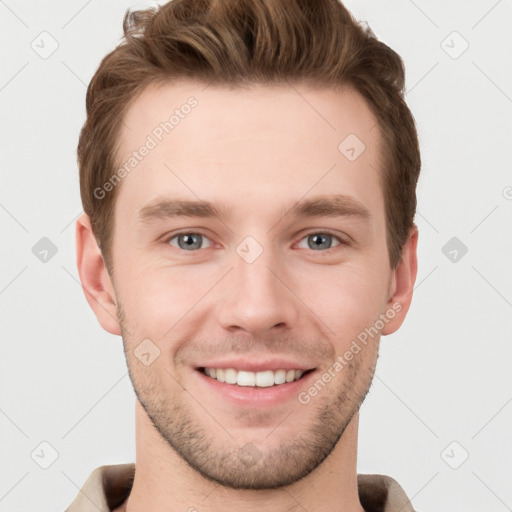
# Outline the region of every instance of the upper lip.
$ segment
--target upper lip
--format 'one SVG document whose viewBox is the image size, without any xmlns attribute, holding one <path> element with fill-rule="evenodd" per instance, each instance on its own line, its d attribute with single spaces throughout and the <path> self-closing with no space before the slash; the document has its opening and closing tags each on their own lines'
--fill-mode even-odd
<svg viewBox="0 0 512 512">
<path fill-rule="evenodd" d="M 298 370 L 307 371 L 315 368 L 314 366 L 296 361 L 275 358 L 257 361 L 252 358 L 239 358 L 235 359 L 227 359 L 205 362 L 196 366 L 199 368 L 205 368 L 226 369 L 230 368 L 238 370 L 254 372 L 259 372 L 271 370 L 274 371 L 281 370 Z"/>
</svg>

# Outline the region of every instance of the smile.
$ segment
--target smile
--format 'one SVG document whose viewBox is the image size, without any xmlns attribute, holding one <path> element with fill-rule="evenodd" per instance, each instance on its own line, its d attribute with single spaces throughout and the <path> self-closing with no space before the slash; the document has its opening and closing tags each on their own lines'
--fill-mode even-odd
<svg viewBox="0 0 512 512">
<path fill-rule="evenodd" d="M 307 371 L 296 369 L 286 370 L 282 369 L 274 371 L 270 370 L 255 372 L 241 370 L 237 370 L 232 368 L 201 368 L 200 371 L 211 378 L 223 383 L 248 387 L 268 387 L 277 386 L 299 380 Z"/>
</svg>

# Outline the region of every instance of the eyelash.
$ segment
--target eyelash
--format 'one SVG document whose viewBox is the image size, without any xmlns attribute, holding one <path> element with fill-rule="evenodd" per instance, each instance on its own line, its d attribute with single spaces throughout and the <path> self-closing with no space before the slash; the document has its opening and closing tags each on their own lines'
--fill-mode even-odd
<svg viewBox="0 0 512 512">
<path fill-rule="evenodd" d="M 314 251 L 312 248 L 311 251 L 317 253 L 326 253 L 332 249 L 334 249 L 337 247 L 350 245 L 349 242 L 340 237 L 338 234 L 329 230 L 318 230 L 305 233 L 299 241 L 299 242 L 310 236 L 317 234 L 324 235 L 328 235 L 336 239 L 339 243 L 339 245 L 323 250 Z M 200 235 L 206 238 L 211 241 L 206 233 L 199 230 L 195 231 L 185 231 L 179 232 L 165 238 L 163 242 L 170 245 L 170 241 L 182 235 Z M 188 252 L 192 253 L 197 252 L 202 249 L 200 249 L 189 251 L 184 250 L 177 247 L 172 246 L 172 247 L 181 251 L 182 252 Z"/>
<path fill-rule="evenodd" d="M 322 235 L 326 235 L 330 236 L 339 242 L 339 244 L 333 247 L 327 248 L 329 249 L 314 251 L 313 249 L 309 249 L 316 254 L 327 253 L 333 249 L 340 248 L 343 246 L 347 246 L 349 245 L 348 241 L 340 237 L 340 235 L 332 231 L 328 230 L 322 230 L 320 231 L 312 231 L 304 234 L 299 242 L 308 237 L 315 234 Z"/>
</svg>

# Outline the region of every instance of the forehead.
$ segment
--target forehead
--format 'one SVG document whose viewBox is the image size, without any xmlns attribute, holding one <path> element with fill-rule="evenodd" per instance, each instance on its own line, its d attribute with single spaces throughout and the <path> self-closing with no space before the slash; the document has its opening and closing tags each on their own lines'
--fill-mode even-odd
<svg viewBox="0 0 512 512">
<path fill-rule="evenodd" d="M 267 204 L 261 201 L 271 196 L 274 202 L 281 195 L 284 201 L 305 196 L 311 191 L 319 194 L 334 191 L 356 197 L 364 204 L 382 204 L 379 180 L 381 166 L 380 135 L 376 120 L 363 98 L 354 89 L 312 88 L 298 84 L 256 85 L 245 88 L 231 88 L 182 81 L 148 86 L 132 104 L 125 115 L 119 141 L 118 162 L 127 169 L 118 192 L 116 211 L 124 206 L 135 213 L 156 196 L 175 196 L 213 200 L 218 199 L 233 206 L 238 201 L 241 207 L 253 201 L 259 210 L 272 206 L 272 200 Z"/>
</svg>

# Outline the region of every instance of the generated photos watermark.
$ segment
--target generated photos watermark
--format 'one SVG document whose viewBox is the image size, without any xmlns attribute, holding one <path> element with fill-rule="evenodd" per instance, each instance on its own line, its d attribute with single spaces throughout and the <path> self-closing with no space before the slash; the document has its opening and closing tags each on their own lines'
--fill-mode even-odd
<svg viewBox="0 0 512 512">
<path fill-rule="evenodd" d="M 298 400 L 301 404 L 306 405 L 310 403 L 312 398 L 318 395 L 354 358 L 367 344 L 369 339 L 372 339 L 379 334 L 385 325 L 397 315 L 403 308 L 399 302 L 395 302 L 386 312 L 379 315 L 379 319 L 374 322 L 372 326 L 366 328 L 358 334 L 357 338 L 353 340 L 349 348 L 342 354 L 337 357 L 334 362 L 306 391 L 302 391 L 298 396 Z"/>
<path fill-rule="evenodd" d="M 94 189 L 93 194 L 96 199 L 101 200 L 119 184 L 145 157 L 149 155 L 151 151 L 157 147 L 161 141 L 179 125 L 192 111 L 198 104 L 198 100 L 193 97 L 189 97 L 186 102 L 174 110 L 172 115 L 167 119 L 159 123 L 147 136 L 144 143 L 138 149 L 133 151 L 132 154 L 102 186 Z"/>
</svg>

